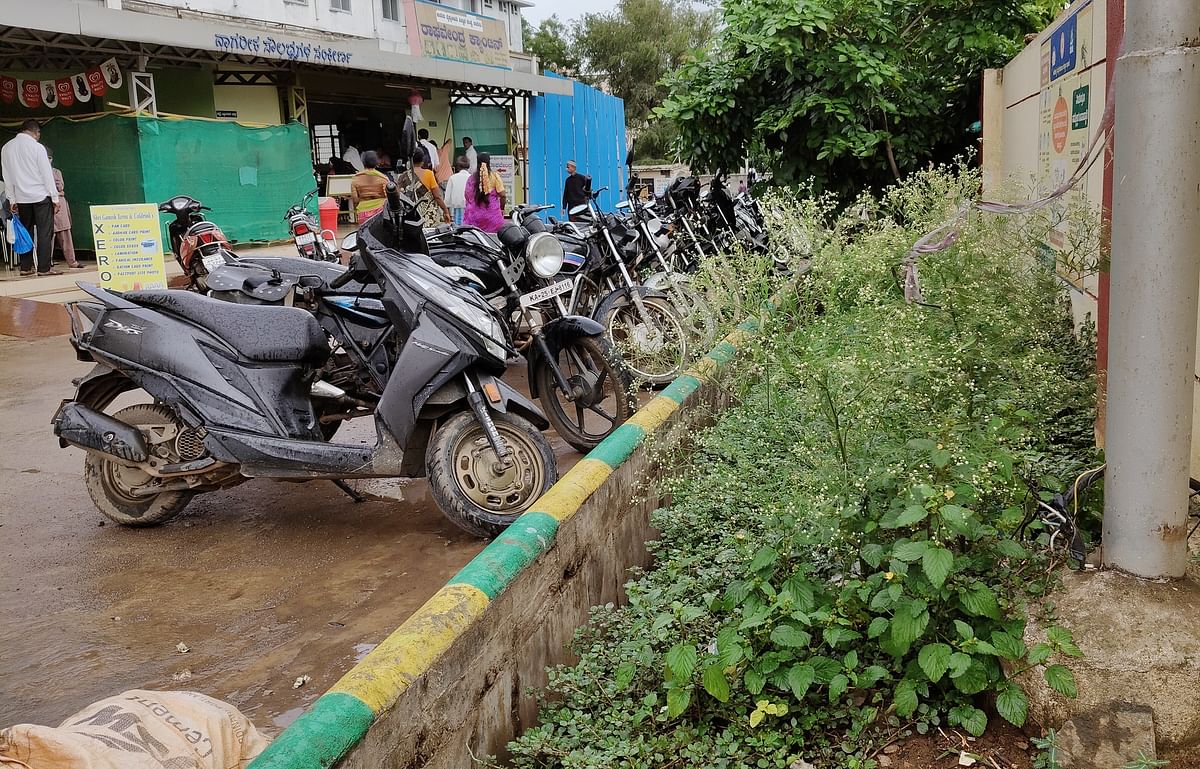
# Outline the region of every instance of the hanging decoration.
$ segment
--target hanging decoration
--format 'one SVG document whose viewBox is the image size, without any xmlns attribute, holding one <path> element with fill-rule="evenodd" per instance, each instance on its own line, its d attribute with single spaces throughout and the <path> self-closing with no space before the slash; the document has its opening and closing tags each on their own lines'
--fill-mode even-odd
<svg viewBox="0 0 1200 769">
<path fill-rule="evenodd" d="M 71 77 L 74 99 L 81 103 L 88 103 L 91 99 L 91 90 L 83 73 L 79 73 Z"/>
<path fill-rule="evenodd" d="M 410 95 L 408 100 L 411 107 L 411 115 L 414 123 L 418 123 L 423 122 L 423 117 L 421 109 L 421 105 L 423 102 L 423 96 L 420 91 L 414 89 L 410 91 Z"/>
<path fill-rule="evenodd" d="M 16 100 L 29 109 L 71 107 L 78 103 L 89 103 L 93 96 L 104 97 L 109 90 L 123 88 L 124 81 L 123 74 L 115 57 L 83 71 L 61 78 L 41 80 L 19 80 L 15 77 L 0 74 L 0 103 L 11 104 Z"/>
<path fill-rule="evenodd" d="M 56 85 L 55 80 L 41 80 L 41 96 L 43 104 L 50 109 L 58 108 L 59 104 L 56 89 Z"/>
<path fill-rule="evenodd" d="M 75 99 L 72 83 L 70 78 L 61 78 L 55 80 L 55 91 L 60 105 L 68 108 L 74 105 Z"/>
<path fill-rule="evenodd" d="M 24 106 L 31 109 L 35 109 L 41 106 L 41 86 L 39 81 L 29 80 L 23 80 L 21 83 L 21 101 Z"/>
</svg>

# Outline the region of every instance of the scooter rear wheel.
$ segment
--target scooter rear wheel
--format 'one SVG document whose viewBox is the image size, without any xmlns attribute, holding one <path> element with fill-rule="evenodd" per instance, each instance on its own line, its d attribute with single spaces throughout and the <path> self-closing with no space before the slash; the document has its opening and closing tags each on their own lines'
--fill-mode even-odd
<svg viewBox="0 0 1200 769">
<path fill-rule="evenodd" d="M 174 517 L 185 508 L 195 494 L 190 491 L 172 491 L 149 495 L 137 493 L 153 486 L 159 479 L 138 468 L 121 464 L 99 454 L 87 453 L 84 465 L 85 486 L 92 500 L 101 513 L 118 524 L 137 527 L 158 525 Z M 154 404 L 139 404 L 124 408 L 114 414 L 114 418 L 133 426 L 171 425 L 177 428 L 179 424 L 173 412 L 165 406 Z M 178 456 L 167 456 L 165 462 L 179 462 Z"/>
<path fill-rule="evenodd" d="M 438 428 L 427 448 L 426 462 L 431 493 L 444 514 L 458 526 L 476 536 L 492 538 L 498 535 L 558 480 L 555 455 L 544 435 L 527 420 L 514 414 L 491 413 L 496 428 L 512 452 L 513 464 L 502 468 L 474 412 L 462 411 L 452 416 Z"/>
</svg>

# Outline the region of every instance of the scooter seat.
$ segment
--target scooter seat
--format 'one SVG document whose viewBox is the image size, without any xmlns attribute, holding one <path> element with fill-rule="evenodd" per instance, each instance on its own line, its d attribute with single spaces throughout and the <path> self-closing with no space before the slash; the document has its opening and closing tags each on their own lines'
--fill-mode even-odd
<svg viewBox="0 0 1200 769">
<path fill-rule="evenodd" d="M 311 365 L 321 365 L 330 355 L 329 345 L 318 323 L 310 313 L 299 308 L 237 304 L 210 298 L 196 293 L 178 290 L 125 291 L 123 298 L 142 306 L 157 309 L 193 323 L 212 332 L 250 360 L 275 363 L 294 361 Z"/>
</svg>

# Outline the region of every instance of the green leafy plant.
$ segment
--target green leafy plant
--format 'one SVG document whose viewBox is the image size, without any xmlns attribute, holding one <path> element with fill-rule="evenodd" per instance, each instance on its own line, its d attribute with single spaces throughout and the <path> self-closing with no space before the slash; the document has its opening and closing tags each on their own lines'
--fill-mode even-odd
<svg viewBox="0 0 1200 769">
<path fill-rule="evenodd" d="M 796 311 L 768 322 L 739 370 L 755 374 L 734 383 L 737 404 L 694 441 L 686 465 L 660 490 L 672 503 L 655 513 L 654 567 L 627 583 L 627 606 L 597 608 L 573 641 L 579 663 L 552 670 L 539 724 L 509 745 L 519 767 L 788 766 L 799 758 L 830 767 L 866 767 L 881 739 L 948 726 L 981 735 L 994 715 L 1024 725 L 1030 704 L 1014 678 L 1037 671 L 1055 691 L 1074 697 L 1076 683 L 1062 661 L 1080 653 L 1068 629 L 1051 626 L 1042 639 L 1027 638 L 1024 605 L 1039 605 L 1053 582 L 1043 551 L 1011 538 L 1024 513 L 1026 479 L 1040 477 L 1047 466 L 1064 475 L 1095 459 L 1090 436 L 1062 414 L 1092 415 L 1094 387 L 1054 278 L 1023 250 L 1021 225 L 984 216 L 970 218 L 954 247 L 922 264 L 928 307 L 905 304 L 890 269 L 917 236 L 977 189 L 975 172 L 961 169 L 924 172 L 869 204 L 870 219 L 847 212 L 836 218 L 822 201 L 775 195 L 767 216 L 792 223 L 780 241 L 805 246 L 814 266 Z"/>
</svg>

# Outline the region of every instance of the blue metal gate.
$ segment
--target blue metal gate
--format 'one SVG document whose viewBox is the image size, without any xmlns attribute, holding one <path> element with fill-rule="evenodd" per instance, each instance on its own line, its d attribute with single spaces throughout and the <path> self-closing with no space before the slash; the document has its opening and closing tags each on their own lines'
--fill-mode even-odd
<svg viewBox="0 0 1200 769">
<path fill-rule="evenodd" d="M 531 99 L 529 113 L 529 203 L 561 205 L 566 160 L 576 160 L 579 173 L 592 176 L 592 189 L 609 188 L 597 201 L 604 210 L 611 210 L 622 197 L 627 173 L 625 166 L 626 142 L 623 100 L 575 81 L 572 96 L 546 94 Z M 547 71 L 546 76 L 560 77 Z"/>
</svg>

